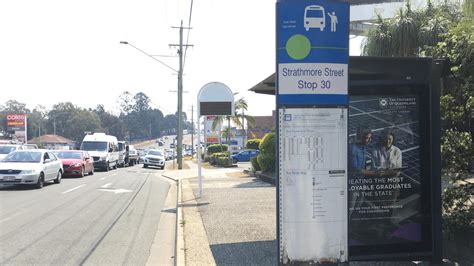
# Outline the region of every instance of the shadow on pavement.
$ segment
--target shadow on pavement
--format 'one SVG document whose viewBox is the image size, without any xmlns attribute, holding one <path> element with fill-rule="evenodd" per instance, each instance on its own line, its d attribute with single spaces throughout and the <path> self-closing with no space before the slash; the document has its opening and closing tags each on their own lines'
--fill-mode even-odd
<svg viewBox="0 0 474 266">
<path fill-rule="evenodd" d="M 277 265 L 277 243 L 276 239 L 271 241 L 243 242 L 239 243 L 219 244 L 210 245 L 213 256 L 217 265 Z"/>
<path fill-rule="evenodd" d="M 196 203 L 182 204 L 177 205 L 180 207 L 197 207 L 204 206 L 210 204 L 207 202 L 202 202 L 204 203 L 200 203 L 194 204 Z"/>
</svg>

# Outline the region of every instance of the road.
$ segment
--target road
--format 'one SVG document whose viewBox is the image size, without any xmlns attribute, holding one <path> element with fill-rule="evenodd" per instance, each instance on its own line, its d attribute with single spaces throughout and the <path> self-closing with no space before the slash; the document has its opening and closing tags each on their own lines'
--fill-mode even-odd
<svg viewBox="0 0 474 266">
<path fill-rule="evenodd" d="M 145 169 L 140 165 L 105 172 L 97 172 L 93 175 L 82 178 L 63 178 L 61 184 L 48 184 L 42 189 L 35 189 L 20 187 L 0 186 L 0 265 L 24 265 L 28 264 L 45 265 L 145 265 L 150 254 L 150 248 L 153 242 L 170 185 L 169 181 L 160 176 L 164 172 L 153 167 Z"/>
</svg>

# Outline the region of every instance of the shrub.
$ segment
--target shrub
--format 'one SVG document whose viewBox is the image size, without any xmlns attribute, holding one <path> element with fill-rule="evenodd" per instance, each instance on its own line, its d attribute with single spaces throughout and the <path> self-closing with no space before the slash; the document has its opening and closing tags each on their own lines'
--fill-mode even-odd
<svg viewBox="0 0 474 266">
<path fill-rule="evenodd" d="M 262 154 L 266 155 L 271 154 L 275 157 L 276 153 L 276 134 L 274 133 L 267 133 L 263 138 L 260 143 L 259 148 Z"/>
<path fill-rule="evenodd" d="M 218 164 L 218 159 L 220 158 L 224 158 L 229 157 L 229 153 L 227 152 L 220 152 L 216 153 L 213 153 L 213 154 L 209 156 L 209 161 L 211 165 L 213 165 Z"/>
<path fill-rule="evenodd" d="M 249 149 L 255 149 L 255 150 L 259 149 L 259 146 L 261 142 L 261 139 L 249 139 L 246 144 L 246 148 Z"/>
<path fill-rule="evenodd" d="M 275 155 L 260 154 L 257 158 L 258 164 L 263 172 L 275 172 Z"/>
<path fill-rule="evenodd" d="M 218 166 L 227 167 L 233 164 L 232 163 L 232 162 L 230 157 L 219 157 L 216 159 L 217 163 Z"/>
<path fill-rule="evenodd" d="M 252 170 L 255 171 L 261 171 L 261 169 L 258 163 L 257 156 L 253 157 L 251 159 Z"/>
<path fill-rule="evenodd" d="M 220 152 L 224 152 L 228 150 L 228 145 L 226 144 L 222 144 L 222 146 L 219 144 L 212 144 L 207 147 L 207 154 L 211 155 L 212 154 Z"/>
</svg>

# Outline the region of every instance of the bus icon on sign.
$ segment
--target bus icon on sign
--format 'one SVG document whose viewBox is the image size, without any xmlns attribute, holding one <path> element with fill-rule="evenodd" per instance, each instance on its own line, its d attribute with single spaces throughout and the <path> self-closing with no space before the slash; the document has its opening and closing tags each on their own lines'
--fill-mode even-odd
<svg viewBox="0 0 474 266">
<path fill-rule="evenodd" d="M 325 26 L 325 11 L 323 7 L 318 5 L 310 5 L 305 8 L 304 19 L 304 26 L 307 32 L 311 28 L 319 28 L 321 32 L 322 31 L 324 30 Z"/>
</svg>

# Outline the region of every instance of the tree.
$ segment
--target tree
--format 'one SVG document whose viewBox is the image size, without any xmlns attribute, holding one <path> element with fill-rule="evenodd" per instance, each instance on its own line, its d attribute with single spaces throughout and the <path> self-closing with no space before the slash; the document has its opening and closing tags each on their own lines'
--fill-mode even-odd
<svg viewBox="0 0 474 266">
<path fill-rule="evenodd" d="M 414 12 L 408 3 L 406 9 L 399 11 L 399 15 L 392 20 L 383 21 L 379 16 L 377 26 L 369 32 L 363 51 L 365 55 L 404 56 L 427 56 L 448 59 L 450 74 L 444 79 L 443 92 L 441 99 L 441 117 L 444 125 L 441 143 L 443 177 L 449 183 L 448 188 L 443 191 L 443 226 L 447 232 L 473 230 L 474 213 L 468 187 L 458 185 L 467 178 L 469 163 L 473 162 L 474 155 L 472 114 L 474 107 L 474 1 L 466 0 L 462 9 L 455 5 L 450 5 L 446 3 L 436 6 L 429 2 L 427 9 Z"/>
<path fill-rule="evenodd" d="M 233 116 L 217 116 L 213 122 L 211 128 L 214 132 L 218 127 L 221 128 L 225 120 L 227 123 L 227 127 L 230 131 L 230 125 L 231 121 L 238 127 L 244 131 L 244 136 L 246 135 L 245 128 L 245 122 L 253 126 L 254 122 L 253 116 L 245 115 L 245 111 L 247 110 L 248 106 L 247 102 L 244 98 L 240 98 L 234 102 L 234 106 L 235 112 Z M 225 134 L 227 143 L 230 144 L 230 138 L 231 134 Z M 222 132 L 226 132 L 226 129 L 218 131 Z M 221 134 L 219 134 L 220 139 Z"/>
</svg>

